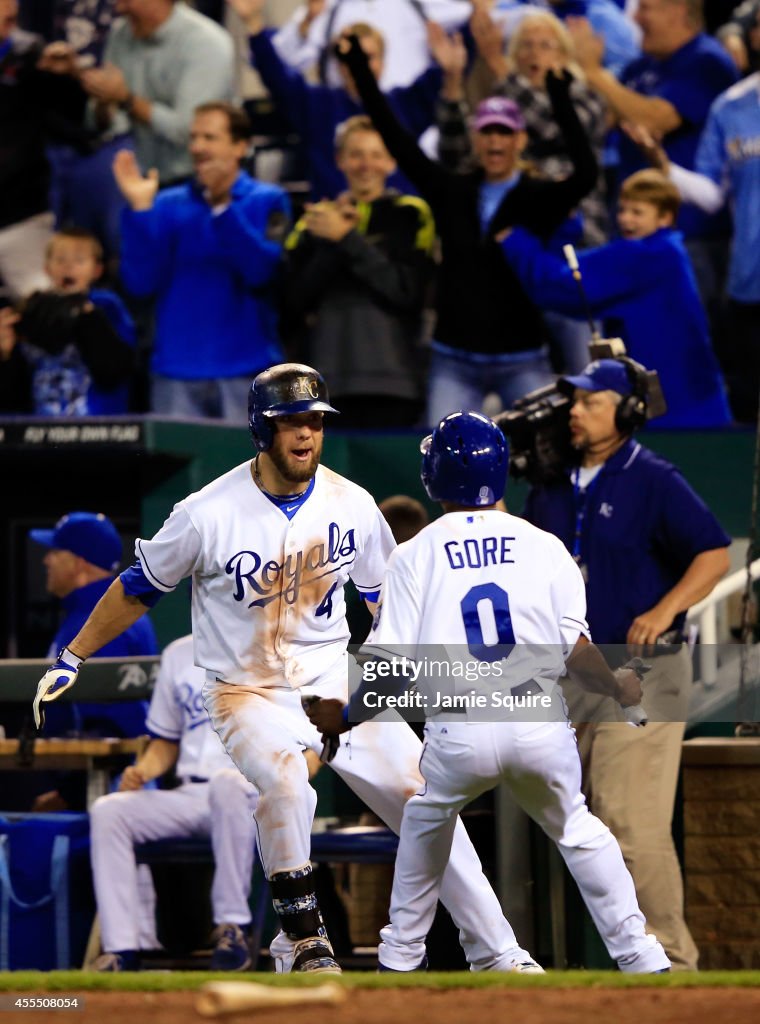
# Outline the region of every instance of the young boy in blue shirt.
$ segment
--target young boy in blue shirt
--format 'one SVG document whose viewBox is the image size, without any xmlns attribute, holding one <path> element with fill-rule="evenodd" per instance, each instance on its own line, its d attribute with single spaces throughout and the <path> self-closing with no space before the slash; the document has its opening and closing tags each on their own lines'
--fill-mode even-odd
<svg viewBox="0 0 760 1024">
<path fill-rule="evenodd" d="M 605 322 L 606 333 L 622 337 L 631 358 L 658 372 L 669 411 L 657 421 L 658 428 L 723 426 L 731 420 L 720 370 L 709 339 L 707 321 L 681 235 L 673 229 L 680 202 L 678 190 L 660 171 L 642 170 L 628 177 L 621 186 L 617 216 L 620 238 L 608 244 L 578 253 L 578 261 L 590 311 Z M 522 228 L 516 228 L 501 239 L 504 254 L 531 298 L 542 308 L 582 319 L 586 316 L 584 302 L 571 270 L 560 257 L 545 249 L 539 239 Z"/>
<path fill-rule="evenodd" d="M 95 287 L 103 272 L 103 249 L 95 236 L 80 228 L 64 228 L 53 234 L 46 248 L 45 270 L 51 282 L 50 290 L 33 292 L 22 304 L 19 311 L 0 310 L 0 411 L 46 416 L 104 416 L 127 413 L 129 403 L 129 380 L 133 369 L 136 338 L 133 320 L 118 295 L 107 289 Z"/>
</svg>

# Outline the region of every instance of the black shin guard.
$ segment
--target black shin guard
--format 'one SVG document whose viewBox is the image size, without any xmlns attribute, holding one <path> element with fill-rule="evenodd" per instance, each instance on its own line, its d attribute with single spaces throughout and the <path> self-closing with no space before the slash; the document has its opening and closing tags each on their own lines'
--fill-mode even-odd
<svg viewBox="0 0 760 1024">
<path fill-rule="evenodd" d="M 301 868 L 274 874 L 269 880 L 271 886 L 273 905 L 283 931 L 290 938 L 296 940 L 318 936 L 327 939 L 327 935 L 314 890 L 311 864 L 308 864 Z"/>
</svg>

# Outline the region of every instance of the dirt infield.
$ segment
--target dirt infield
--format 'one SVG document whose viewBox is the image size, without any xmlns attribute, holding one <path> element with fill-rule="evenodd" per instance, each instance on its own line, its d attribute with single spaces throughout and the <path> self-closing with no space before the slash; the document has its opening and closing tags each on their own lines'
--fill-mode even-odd
<svg viewBox="0 0 760 1024">
<path fill-rule="evenodd" d="M 330 1024 L 418 1024 L 424 1017 L 436 1024 L 461 1024 L 462 1020 L 483 1021 L 512 1020 L 524 1024 L 638 1024 L 755 1024 L 760 1020 L 760 990 L 739 988 L 581 989 L 464 989 L 438 990 L 407 988 L 395 990 L 353 990 L 343 1006 L 325 1008 L 304 1006 L 252 1011 L 218 1019 L 236 1024 L 247 1021 L 259 1024 L 281 1024 L 286 1017 L 289 1024 L 312 1024 L 318 1016 L 329 1016 Z M 194 1010 L 196 994 L 191 992 L 142 993 L 132 992 L 84 992 L 84 1010 L 72 1011 L 13 1011 L 0 1015 L 0 1024 L 136 1024 L 190 1024 L 204 1020 Z"/>
</svg>

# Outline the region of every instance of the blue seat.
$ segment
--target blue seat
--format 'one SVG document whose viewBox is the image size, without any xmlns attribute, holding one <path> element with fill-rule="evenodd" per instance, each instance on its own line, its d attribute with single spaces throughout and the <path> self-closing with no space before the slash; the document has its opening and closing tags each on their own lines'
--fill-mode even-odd
<svg viewBox="0 0 760 1024">
<path fill-rule="evenodd" d="M 376 863 L 394 863 L 398 845 L 398 837 L 389 829 L 384 826 L 356 826 L 328 830 L 312 836 L 311 847 L 311 860 L 321 862 L 378 864 Z"/>
</svg>

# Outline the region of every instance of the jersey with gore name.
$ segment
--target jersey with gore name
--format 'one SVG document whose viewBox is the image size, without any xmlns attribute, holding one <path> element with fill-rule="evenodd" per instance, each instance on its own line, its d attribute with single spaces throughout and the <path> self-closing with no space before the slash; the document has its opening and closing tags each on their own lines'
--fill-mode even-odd
<svg viewBox="0 0 760 1024">
<path fill-rule="evenodd" d="M 511 686 L 536 678 L 549 691 L 564 668 L 564 663 L 580 634 L 589 635 L 585 617 L 585 586 L 577 566 L 559 539 L 518 518 L 496 510 L 447 513 L 408 542 L 398 547 L 391 557 L 381 593 L 378 613 L 363 651 L 407 657 L 420 662 L 446 649 L 452 658 L 487 662 L 504 661 L 505 671 L 494 677 Z"/>
</svg>

